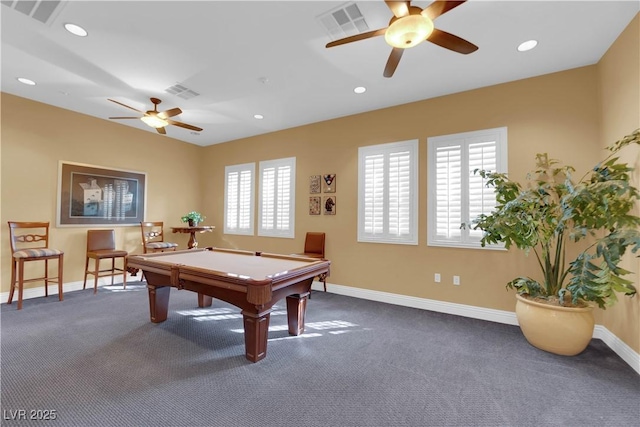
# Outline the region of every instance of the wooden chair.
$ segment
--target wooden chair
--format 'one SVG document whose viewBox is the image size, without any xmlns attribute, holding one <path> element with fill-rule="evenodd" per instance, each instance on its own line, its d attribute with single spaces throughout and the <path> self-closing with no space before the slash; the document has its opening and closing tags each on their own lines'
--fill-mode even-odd
<svg viewBox="0 0 640 427">
<path fill-rule="evenodd" d="M 144 253 L 153 252 L 175 251 L 179 244 L 164 241 L 163 222 L 141 222 L 142 241 Z"/>
<path fill-rule="evenodd" d="M 113 285 L 115 275 L 123 274 L 123 288 L 126 289 L 126 259 L 128 252 L 124 250 L 117 250 L 115 247 L 115 230 L 111 229 L 105 230 L 87 230 L 87 244 L 83 291 L 86 287 L 87 275 L 90 274 L 94 276 L 94 294 L 97 293 L 98 277 L 111 277 L 111 285 Z M 111 259 L 111 268 L 100 270 L 100 261 L 104 259 Z M 116 268 L 115 263 L 116 258 L 122 258 L 122 268 Z M 89 270 L 90 259 L 94 259 L 93 266 L 93 270 Z"/>
<path fill-rule="evenodd" d="M 293 254 L 300 256 L 323 259 L 325 258 L 325 232 L 307 232 L 305 239 L 304 252 Z M 324 273 L 319 276 L 319 280 L 323 283 L 325 293 L 326 291 L 326 278 L 327 274 Z"/>
<path fill-rule="evenodd" d="M 18 310 L 22 309 L 24 283 L 44 280 L 45 286 L 45 296 L 48 296 L 48 286 L 50 281 L 58 284 L 59 301 L 63 301 L 63 268 L 64 252 L 57 249 L 49 248 L 49 222 L 20 222 L 8 221 L 12 256 L 11 285 L 7 304 L 11 304 L 16 286 L 18 287 Z M 28 279 L 24 278 L 25 263 L 31 261 L 44 261 L 44 276 Z M 57 277 L 49 277 L 48 264 L 49 259 L 58 259 L 58 268 Z"/>
</svg>

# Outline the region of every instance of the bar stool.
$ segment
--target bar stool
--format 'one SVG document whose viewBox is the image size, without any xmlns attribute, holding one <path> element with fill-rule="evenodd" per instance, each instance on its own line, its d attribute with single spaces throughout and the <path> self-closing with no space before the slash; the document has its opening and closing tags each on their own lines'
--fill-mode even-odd
<svg viewBox="0 0 640 427">
<path fill-rule="evenodd" d="M 153 222 L 140 222 L 141 228 L 143 249 L 144 253 L 153 252 L 175 251 L 179 244 L 164 241 L 163 221 L 155 221 Z"/>
<path fill-rule="evenodd" d="M 307 232 L 305 238 L 304 252 L 300 253 L 292 254 L 294 255 L 307 257 L 312 258 L 324 259 L 325 255 L 325 232 Z M 327 274 L 323 273 L 318 276 L 319 280 L 323 283 L 324 290 L 326 293 L 326 280 Z"/>
<path fill-rule="evenodd" d="M 115 275 L 123 274 L 123 288 L 126 289 L 126 258 L 129 252 L 115 249 L 115 230 L 111 229 L 105 230 L 87 230 L 87 245 L 85 269 L 83 291 L 86 287 L 87 275 L 90 274 L 94 276 L 94 294 L 97 294 L 98 277 L 111 277 L 111 285 L 113 285 Z M 111 259 L 111 268 L 100 270 L 100 261 L 104 259 Z M 122 258 L 123 264 L 122 268 L 116 268 L 115 263 L 116 258 Z M 89 262 L 90 258 L 94 260 L 93 270 L 89 270 Z"/>
<path fill-rule="evenodd" d="M 22 309 L 24 283 L 45 280 L 45 296 L 48 297 L 48 286 L 50 281 L 58 284 L 59 301 L 63 301 L 63 266 L 64 252 L 57 249 L 49 248 L 49 222 L 19 222 L 9 221 L 10 240 L 12 255 L 11 286 L 7 303 L 11 305 L 16 285 L 18 288 L 18 310 Z M 43 260 L 45 269 L 44 276 L 28 279 L 24 279 L 24 270 L 26 262 Z M 49 277 L 48 264 L 49 259 L 58 259 L 58 270 L 57 277 Z"/>
</svg>

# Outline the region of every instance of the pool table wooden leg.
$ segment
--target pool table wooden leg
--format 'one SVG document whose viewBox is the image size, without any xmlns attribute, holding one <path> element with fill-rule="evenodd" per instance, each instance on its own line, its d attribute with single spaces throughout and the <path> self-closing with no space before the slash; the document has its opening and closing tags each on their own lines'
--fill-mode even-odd
<svg viewBox="0 0 640 427">
<path fill-rule="evenodd" d="M 150 312 L 151 321 L 154 323 L 159 323 L 164 321 L 167 319 L 168 309 L 168 305 L 171 287 L 170 286 L 158 287 L 152 285 L 148 285 Z"/>
<path fill-rule="evenodd" d="M 290 295 L 286 297 L 288 324 L 289 334 L 297 336 L 304 332 L 306 307 L 308 296 L 311 294 L 308 292 L 304 292 L 306 293 Z"/>
<path fill-rule="evenodd" d="M 252 313 L 243 310 L 245 343 L 245 355 L 248 360 L 255 363 L 266 357 L 268 331 L 270 319 L 270 310 L 262 313 Z"/>
<path fill-rule="evenodd" d="M 211 307 L 212 305 L 212 297 L 204 294 L 198 293 L 198 307 L 202 308 L 207 307 Z"/>
</svg>

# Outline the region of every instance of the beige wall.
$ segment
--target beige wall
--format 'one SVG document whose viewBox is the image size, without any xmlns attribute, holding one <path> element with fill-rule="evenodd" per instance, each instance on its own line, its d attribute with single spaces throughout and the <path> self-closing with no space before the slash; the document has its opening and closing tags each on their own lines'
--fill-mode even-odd
<svg viewBox="0 0 640 427">
<path fill-rule="evenodd" d="M 608 141 L 629 132 L 628 123 L 616 124 L 601 111 L 599 100 L 612 103 L 622 110 L 638 100 L 607 87 L 609 68 L 616 69 L 618 62 L 626 63 L 627 42 L 620 47 L 622 54 L 610 54 L 601 66 L 590 66 L 324 122 L 209 147 L 199 147 L 124 126 L 7 95 L 2 96 L 2 220 L 48 220 L 55 224 L 56 187 L 58 160 L 64 160 L 147 172 L 148 186 L 147 219 L 162 220 L 173 226 L 187 210 L 199 209 L 208 217 L 206 223 L 217 226 L 215 232 L 200 235 L 201 244 L 285 253 L 301 251 L 306 230 L 327 232 L 326 256 L 332 260 L 330 283 L 482 307 L 513 311 L 514 293 L 505 291 L 504 284 L 516 276 L 538 274 L 535 261 L 519 252 L 438 248 L 426 246 L 427 137 L 504 126 L 508 127 L 510 175 L 522 179 L 532 167 L 536 152 L 547 152 L 553 157 L 570 160 L 580 173 L 600 159 L 603 133 Z M 419 246 L 357 243 L 357 147 L 419 138 Z M 223 235 L 224 166 L 292 156 L 297 158 L 295 239 Z M 337 216 L 310 216 L 307 212 L 309 175 L 337 173 Z M 66 251 L 65 282 L 82 279 L 86 228 L 52 228 L 54 245 Z M 638 330 L 638 318 L 627 319 L 627 313 L 637 313 L 637 297 L 630 309 L 627 302 L 606 317 L 607 325 L 638 353 L 639 344 L 631 335 Z M 117 228 L 119 245 L 132 252 L 140 250 L 138 227 Z M 7 227 L 2 226 L 2 292 L 9 290 L 9 263 Z M 461 276 L 461 286 L 452 285 L 452 275 Z M 433 283 L 434 272 L 442 274 L 442 283 Z M 187 236 L 173 236 L 184 248 Z M 602 323 L 602 313 L 597 314 L 598 323 Z M 625 82 L 611 86 L 621 89 Z"/>
<path fill-rule="evenodd" d="M 605 146 L 635 129 L 640 128 L 640 17 L 638 14 L 598 63 L 599 104 L 601 109 L 601 142 Z M 602 324 L 637 352 L 640 352 L 640 297 L 633 298 L 620 297 L 620 302 L 605 312 Z M 636 146 L 622 153 L 622 158 L 635 168 L 634 183 L 636 187 L 640 187 L 640 147 Z M 636 288 L 640 291 L 640 258 L 628 256 L 623 267 L 635 273 L 630 279 L 635 281 Z M 636 205 L 635 215 L 640 215 L 640 205 Z"/>
<path fill-rule="evenodd" d="M 526 259 L 521 252 L 439 248 L 426 246 L 427 137 L 504 126 L 508 127 L 509 149 L 509 169 L 513 175 L 522 178 L 533 165 L 535 153 L 547 151 L 557 158 L 569 158 L 579 170 L 584 170 L 595 162 L 598 147 L 598 116 L 595 66 L 569 71 L 333 120 L 205 148 L 204 160 L 210 172 L 204 188 L 204 209 L 215 217 L 217 225 L 222 226 L 224 191 L 224 166 L 291 156 L 296 156 L 296 236 L 295 240 L 217 234 L 216 245 L 287 253 L 301 250 L 306 230 L 327 232 L 326 255 L 332 260 L 331 283 L 438 300 L 513 311 L 515 297 L 504 289 L 505 283 L 522 273 L 537 274 L 534 258 Z M 419 178 L 419 246 L 361 243 L 356 242 L 357 216 L 357 147 L 418 138 L 420 149 Z M 337 173 L 337 216 L 310 216 L 307 212 L 309 175 Z M 452 275 L 461 276 L 461 286 L 452 285 Z M 442 275 L 442 284 L 433 283 L 434 272 Z"/>
</svg>

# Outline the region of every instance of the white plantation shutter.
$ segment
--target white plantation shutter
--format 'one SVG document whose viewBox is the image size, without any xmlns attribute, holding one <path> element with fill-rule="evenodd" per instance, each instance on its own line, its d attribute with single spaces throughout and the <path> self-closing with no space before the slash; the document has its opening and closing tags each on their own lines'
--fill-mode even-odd
<svg viewBox="0 0 640 427">
<path fill-rule="evenodd" d="M 409 150 L 397 153 L 390 153 L 389 159 L 389 234 L 396 236 L 405 236 L 410 234 L 411 183 L 410 176 L 410 164 L 411 158 Z"/>
<path fill-rule="evenodd" d="M 461 176 L 461 147 L 458 143 L 448 146 L 438 147 L 436 151 L 436 213 L 436 232 L 438 237 L 442 239 L 459 239 L 460 235 L 459 226 L 461 222 L 462 199 Z"/>
<path fill-rule="evenodd" d="M 468 146 L 468 221 L 472 220 L 482 213 L 490 213 L 495 206 L 496 202 L 495 192 L 491 189 L 486 187 L 486 180 L 473 171 L 482 170 L 497 171 L 497 145 L 496 141 L 484 141 L 480 140 L 479 142 L 470 142 Z M 482 236 L 482 231 L 478 230 L 468 229 L 470 241 L 479 241 Z"/>
<path fill-rule="evenodd" d="M 359 148 L 359 179 L 358 222 L 358 242 L 368 242 L 408 244 L 417 244 L 417 192 L 418 188 L 417 175 L 417 168 L 418 144 L 417 140 L 363 147 Z"/>
<path fill-rule="evenodd" d="M 291 188 L 291 168 L 288 166 L 277 169 L 276 216 L 276 228 L 279 230 L 288 230 L 290 226 Z"/>
<path fill-rule="evenodd" d="M 295 199 L 295 158 L 282 159 L 260 162 L 260 179 L 259 224 L 258 235 L 278 237 L 294 237 Z"/>
<path fill-rule="evenodd" d="M 239 194 L 239 198 L 238 202 L 239 206 L 238 211 L 238 228 L 242 230 L 250 230 L 249 234 L 253 235 L 254 223 L 254 197 L 253 193 L 254 185 L 254 174 L 255 176 L 254 164 L 252 164 L 251 170 L 244 170 L 240 172 Z"/>
<path fill-rule="evenodd" d="M 384 191 L 384 159 L 383 155 L 372 155 L 365 157 L 364 202 L 364 211 L 363 215 L 364 219 L 364 232 L 371 235 L 379 235 L 383 233 Z"/>
<path fill-rule="evenodd" d="M 507 172 L 507 128 L 497 128 L 438 137 L 428 138 L 428 176 L 428 244 L 435 246 L 480 247 L 479 241 L 482 237 L 482 231 L 469 228 L 461 229 L 462 222 L 468 224 L 481 213 L 489 214 L 495 206 L 496 201 L 494 191 L 485 186 L 485 180 L 473 171 L 482 169 L 490 171 Z"/>
<path fill-rule="evenodd" d="M 233 234 L 254 235 L 254 197 L 253 192 L 254 186 L 255 164 L 251 163 L 225 167 L 225 207 L 224 230 L 224 234 Z"/>
<path fill-rule="evenodd" d="M 274 210 L 275 202 L 275 168 L 271 167 L 269 168 L 261 169 L 261 196 L 260 219 L 260 230 L 273 230 L 274 228 L 275 208 Z"/>
</svg>

